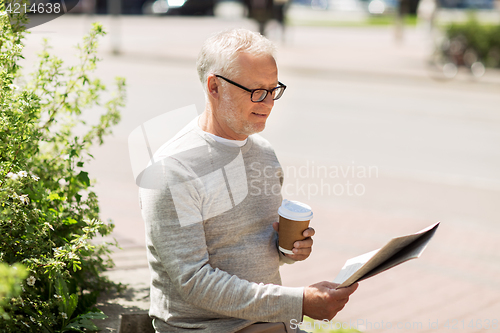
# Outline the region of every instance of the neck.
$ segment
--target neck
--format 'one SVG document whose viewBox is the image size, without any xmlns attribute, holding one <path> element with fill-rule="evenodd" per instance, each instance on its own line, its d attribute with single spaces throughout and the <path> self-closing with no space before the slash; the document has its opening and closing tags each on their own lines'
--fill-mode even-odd
<svg viewBox="0 0 500 333">
<path fill-rule="evenodd" d="M 244 141 L 249 135 L 244 135 L 238 134 L 231 130 L 223 121 L 219 115 L 218 117 L 213 107 L 208 102 L 204 111 L 200 116 L 198 123 L 201 129 L 204 131 L 226 139 Z"/>
</svg>

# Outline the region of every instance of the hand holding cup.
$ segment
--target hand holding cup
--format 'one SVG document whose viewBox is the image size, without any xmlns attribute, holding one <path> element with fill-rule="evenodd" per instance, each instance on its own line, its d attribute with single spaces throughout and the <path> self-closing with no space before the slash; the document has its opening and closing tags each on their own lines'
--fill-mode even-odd
<svg viewBox="0 0 500 333">
<path fill-rule="evenodd" d="M 279 233 L 279 250 L 289 257 L 295 260 L 304 260 L 309 256 L 312 250 L 313 241 L 311 238 L 315 233 L 314 229 L 309 227 L 309 222 L 313 215 L 311 209 L 308 205 L 295 201 L 290 201 L 285 199 L 280 207 L 278 211 L 279 215 L 279 223 L 273 223 L 273 228 Z"/>
</svg>

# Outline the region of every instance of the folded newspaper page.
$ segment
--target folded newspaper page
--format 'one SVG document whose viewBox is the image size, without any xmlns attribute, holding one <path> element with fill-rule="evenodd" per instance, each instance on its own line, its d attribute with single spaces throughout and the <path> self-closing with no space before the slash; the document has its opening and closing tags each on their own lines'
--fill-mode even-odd
<svg viewBox="0 0 500 333">
<path fill-rule="evenodd" d="M 337 288 L 343 288 L 373 276 L 409 260 L 418 258 L 422 253 L 430 240 L 434 235 L 440 223 L 440 221 L 416 233 L 404 236 L 394 238 L 381 248 L 359 256 L 347 260 L 344 266 L 333 282 L 340 284 Z"/>
</svg>

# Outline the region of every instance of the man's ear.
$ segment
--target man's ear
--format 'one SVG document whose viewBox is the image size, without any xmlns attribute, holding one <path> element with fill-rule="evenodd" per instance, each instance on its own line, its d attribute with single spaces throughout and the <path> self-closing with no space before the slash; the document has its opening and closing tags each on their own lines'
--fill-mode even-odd
<svg viewBox="0 0 500 333">
<path fill-rule="evenodd" d="M 218 81 L 215 75 L 213 74 L 212 74 L 208 76 L 207 81 L 207 91 L 208 95 L 212 97 L 214 99 L 218 99 L 219 95 L 219 88 Z"/>
</svg>

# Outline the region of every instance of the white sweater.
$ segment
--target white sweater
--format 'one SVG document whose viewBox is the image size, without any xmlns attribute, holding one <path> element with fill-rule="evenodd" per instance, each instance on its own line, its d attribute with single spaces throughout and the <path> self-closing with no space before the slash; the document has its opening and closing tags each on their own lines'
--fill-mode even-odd
<svg viewBox="0 0 500 333">
<path fill-rule="evenodd" d="M 140 190 L 142 213 L 146 226 L 146 237 L 151 277 L 151 301 L 150 314 L 153 318 L 157 332 L 235 332 L 255 322 L 284 322 L 290 331 L 290 320 L 302 321 L 303 288 L 282 287 L 279 271 L 280 262 L 293 263 L 291 259 L 285 257 L 277 250 L 277 235 L 271 224 L 278 220 L 277 210 L 281 203 L 282 170 L 273 150 L 268 141 L 257 135 L 252 135 L 243 147 L 231 147 L 215 141 L 198 127 L 196 118 L 174 138 L 160 148 L 155 155 L 155 163 L 149 174 L 144 176 L 144 185 Z"/>
</svg>

